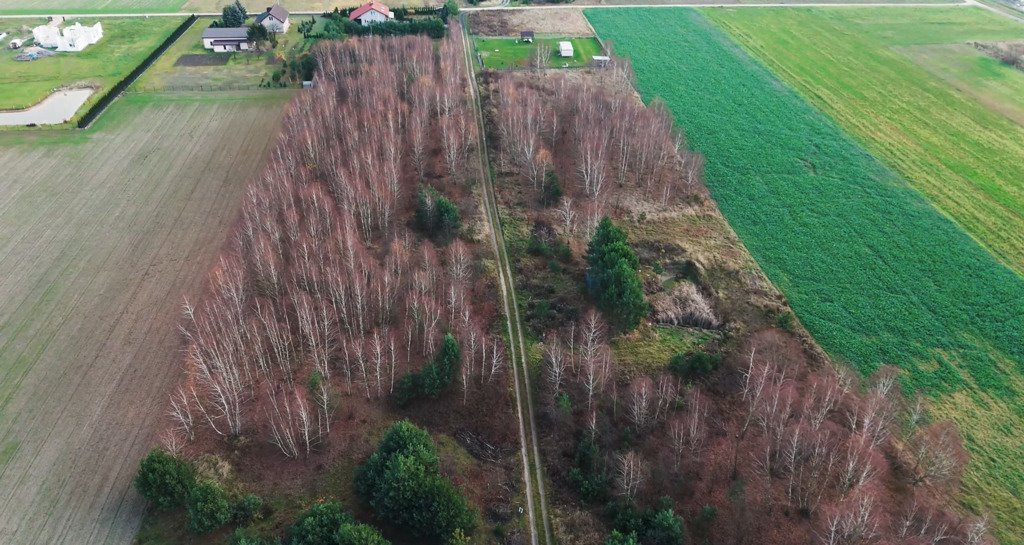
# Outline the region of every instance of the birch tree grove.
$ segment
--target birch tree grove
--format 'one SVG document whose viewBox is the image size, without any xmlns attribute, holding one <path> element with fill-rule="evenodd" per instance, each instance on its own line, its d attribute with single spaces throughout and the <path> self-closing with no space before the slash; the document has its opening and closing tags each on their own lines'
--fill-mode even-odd
<svg viewBox="0 0 1024 545">
<path fill-rule="evenodd" d="M 571 174 L 579 194 L 588 199 L 601 199 L 612 181 L 625 190 L 633 190 L 649 200 L 665 204 L 694 190 L 703 168 L 703 159 L 699 154 L 686 150 L 684 136 L 673 128 L 672 118 L 666 107 L 658 102 L 646 107 L 630 95 L 586 78 L 549 77 L 545 85 L 534 78 L 501 76 L 492 95 L 497 135 L 501 145 L 501 156 L 507 165 L 538 190 L 550 163 L 542 158 L 552 156 L 551 149 L 571 156 L 576 167 Z"/>
<path fill-rule="evenodd" d="M 458 239 L 442 252 L 404 230 L 419 180 L 429 177 L 438 188 L 457 183 L 476 141 L 459 31 L 454 27 L 438 48 L 427 37 L 365 38 L 319 43 L 314 52 L 318 62 L 315 87 L 297 94 L 285 110 L 281 132 L 265 169 L 247 188 L 238 225 L 210 277 L 206 293 L 197 305 L 186 302 L 181 330 L 185 339 L 186 381 L 171 395 L 169 414 L 176 436 L 191 441 L 202 428 L 221 436 L 257 435 L 271 442 L 288 458 L 306 456 L 329 435 L 339 395 L 354 395 L 373 402 L 394 394 L 397 376 L 418 369 L 432 357 L 442 333 L 451 330 L 471 346 L 467 380 L 481 389 L 501 375 L 506 360 L 501 342 L 486 337 L 472 297 L 477 281 L 472 248 Z"/>
</svg>

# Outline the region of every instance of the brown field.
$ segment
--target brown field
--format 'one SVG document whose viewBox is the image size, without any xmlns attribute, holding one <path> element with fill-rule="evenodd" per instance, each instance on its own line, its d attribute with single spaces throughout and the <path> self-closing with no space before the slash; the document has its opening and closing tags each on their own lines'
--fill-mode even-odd
<svg viewBox="0 0 1024 545">
<path fill-rule="evenodd" d="M 196 294 L 237 210 L 245 180 L 258 170 L 279 123 L 279 115 L 288 93 L 266 92 L 241 100 L 131 94 L 114 105 L 88 132 L 56 132 L 9 135 L 0 140 L 0 162 L 6 166 L 0 182 L 0 367 L 0 539 L 4 544 L 131 543 L 145 507 L 130 485 L 138 460 L 154 442 L 154 432 L 166 402 L 166 392 L 179 377 L 180 341 L 176 328 L 182 297 Z"/>
<path fill-rule="evenodd" d="M 483 11 L 471 12 L 467 14 L 472 34 L 486 36 L 518 36 L 522 30 L 531 30 L 539 34 L 555 34 L 561 36 L 593 36 L 594 32 L 581 10 L 570 8 L 563 9 L 529 10 Z"/>
</svg>

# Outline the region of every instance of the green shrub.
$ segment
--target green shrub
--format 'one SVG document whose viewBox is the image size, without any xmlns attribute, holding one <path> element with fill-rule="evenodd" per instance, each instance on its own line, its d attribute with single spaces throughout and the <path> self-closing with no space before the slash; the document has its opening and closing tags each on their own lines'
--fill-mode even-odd
<svg viewBox="0 0 1024 545">
<path fill-rule="evenodd" d="M 199 534 L 208 532 L 227 524 L 231 519 L 232 512 L 230 503 L 227 495 L 218 483 L 208 480 L 197 483 L 191 490 L 186 504 L 189 530 Z"/>
<path fill-rule="evenodd" d="M 135 487 L 142 496 L 161 509 L 166 509 L 183 505 L 188 497 L 189 492 L 195 483 L 195 470 L 192 464 L 173 455 L 161 449 L 152 449 L 140 463 L 140 468 L 134 480 Z"/>
<path fill-rule="evenodd" d="M 412 372 L 408 373 L 401 378 L 393 398 L 396 404 L 401 407 L 407 406 L 418 397 L 423 396 L 436 399 L 444 389 L 453 381 L 461 363 L 461 352 L 458 342 L 452 334 L 448 333 L 443 337 L 441 345 L 432 360 L 424 366 L 420 373 Z"/>
<path fill-rule="evenodd" d="M 236 523 L 244 525 L 259 519 L 263 505 L 263 500 L 258 496 L 254 494 L 246 494 L 237 500 L 233 508 L 233 517 Z"/>
<path fill-rule="evenodd" d="M 574 457 L 574 461 L 568 476 L 570 483 L 584 501 L 591 502 L 602 501 L 607 495 L 610 481 L 601 459 L 599 448 L 592 435 L 587 434 L 578 442 Z"/>
<path fill-rule="evenodd" d="M 781 312 L 776 318 L 776 323 L 777 327 L 786 331 L 792 332 L 795 326 L 795 317 L 793 313 L 787 310 Z"/>
<path fill-rule="evenodd" d="M 549 169 L 546 173 L 543 185 L 541 201 L 544 206 L 551 206 L 558 203 L 563 194 L 557 175 L 553 169 Z"/>
<path fill-rule="evenodd" d="M 640 545 L 640 544 L 635 533 L 631 533 L 623 534 L 617 530 L 613 530 L 606 541 L 604 545 Z"/>
<path fill-rule="evenodd" d="M 280 545 L 280 541 L 263 537 L 256 530 L 249 528 L 237 528 L 231 535 L 228 541 L 228 545 Z"/>
<path fill-rule="evenodd" d="M 610 503 L 607 508 L 612 527 L 624 534 L 631 534 L 637 536 L 637 541 L 643 545 L 682 545 L 685 541 L 685 534 L 682 522 L 673 512 L 670 498 L 662 497 L 655 508 L 640 509 L 632 501 L 626 500 L 615 501 Z"/>
<path fill-rule="evenodd" d="M 419 230 L 440 243 L 446 243 L 452 240 L 457 234 L 461 226 L 460 213 L 457 206 L 431 186 L 422 186 L 417 190 L 416 199 L 416 208 L 414 218 L 416 226 Z"/>
<path fill-rule="evenodd" d="M 355 522 L 351 516 L 345 511 L 340 503 L 335 501 L 331 501 L 314 505 L 302 514 L 288 532 L 288 545 L 335 545 L 338 533 L 342 525 Z"/>
<path fill-rule="evenodd" d="M 458 528 L 470 533 L 475 526 L 475 516 L 466 501 L 448 480 L 440 475 L 437 458 L 433 443 L 427 433 L 404 419 L 392 425 L 379 445 L 377 450 L 357 472 L 356 491 L 374 510 L 378 517 L 404 529 L 414 536 L 436 543 L 444 543 Z"/>
<path fill-rule="evenodd" d="M 376 529 L 369 525 L 357 523 L 350 523 L 341 525 L 337 532 L 334 543 L 338 545 L 390 545 L 390 542 L 383 537 Z"/>
<path fill-rule="evenodd" d="M 589 267 L 587 282 L 589 290 L 597 305 L 604 313 L 611 323 L 625 331 L 634 330 L 650 309 L 644 298 L 642 284 L 638 274 L 639 260 L 627 242 L 625 233 L 613 224 L 609 218 L 604 217 L 600 222 L 589 244 L 587 258 Z"/>
<path fill-rule="evenodd" d="M 711 374 L 717 367 L 721 360 L 721 355 L 708 353 L 701 351 L 686 353 L 678 353 L 672 357 L 669 363 L 669 370 L 676 375 L 687 382 L 693 382 L 701 379 Z"/>
</svg>

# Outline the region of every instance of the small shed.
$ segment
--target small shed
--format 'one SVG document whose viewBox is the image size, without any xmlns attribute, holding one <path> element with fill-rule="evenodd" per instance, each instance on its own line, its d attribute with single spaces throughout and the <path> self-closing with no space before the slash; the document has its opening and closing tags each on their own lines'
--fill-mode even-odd
<svg viewBox="0 0 1024 545">
<path fill-rule="evenodd" d="M 592 62 L 594 66 L 601 67 L 605 67 L 610 63 L 611 59 L 609 56 L 599 55 L 594 55 L 592 58 Z"/>
<path fill-rule="evenodd" d="M 21 47 L 22 47 L 23 43 L 24 43 L 22 39 L 15 38 L 10 41 L 9 45 L 10 49 L 17 49 Z"/>
<path fill-rule="evenodd" d="M 521 31 L 520 40 L 521 42 L 530 43 L 534 42 L 534 31 L 529 30 Z"/>
<path fill-rule="evenodd" d="M 571 58 L 574 56 L 574 52 L 572 44 L 570 41 L 560 41 L 558 44 L 560 57 L 567 58 Z"/>
</svg>

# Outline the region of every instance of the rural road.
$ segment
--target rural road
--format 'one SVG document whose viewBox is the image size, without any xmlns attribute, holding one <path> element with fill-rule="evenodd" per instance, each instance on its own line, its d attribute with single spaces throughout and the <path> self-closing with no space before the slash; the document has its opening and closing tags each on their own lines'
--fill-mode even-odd
<svg viewBox="0 0 1024 545">
<path fill-rule="evenodd" d="M 489 224 L 492 246 L 498 261 L 498 278 L 509 339 L 509 347 L 518 417 L 526 501 L 526 513 L 529 524 L 531 545 L 553 545 L 552 532 L 548 515 L 544 484 L 544 476 L 537 435 L 525 342 L 522 333 L 522 327 L 517 305 L 512 271 L 507 254 L 493 183 L 490 163 L 486 143 L 486 134 L 478 87 L 473 68 L 472 49 L 468 32 L 462 31 L 466 72 L 469 80 L 474 111 L 477 124 L 482 196 L 486 216 Z M 463 29 L 468 29 L 462 16 Z"/>
<path fill-rule="evenodd" d="M 577 9 L 639 8 L 677 8 L 681 7 L 700 8 L 787 8 L 830 7 L 896 7 L 937 8 L 955 6 L 977 6 L 1014 19 L 1023 20 L 974 0 L 963 0 L 946 3 L 926 2 L 784 2 L 749 3 L 721 2 L 680 2 L 657 4 L 635 3 L 620 3 L 593 5 L 560 4 L 515 6 L 503 5 L 484 7 L 461 7 L 462 12 L 509 10 Z M 60 14 L 70 18 L 82 18 L 171 17 L 180 17 L 190 15 L 182 12 L 170 13 L 120 13 L 98 14 Z M 0 15 L 0 18 L 18 18 L 27 19 L 40 18 L 56 14 L 51 12 L 36 14 Z M 292 15 L 302 16 L 321 15 L 323 11 L 293 11 Z M 216 17 L 222 14 L 218 12 L 201 12 L 194 15 L 205 17 Z"/>
</svg>

